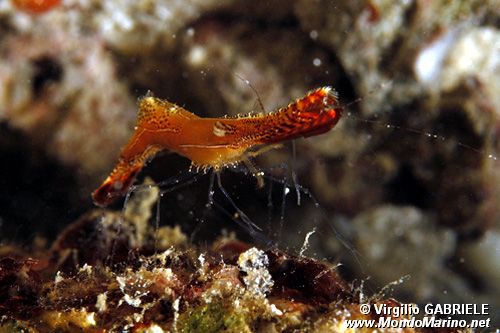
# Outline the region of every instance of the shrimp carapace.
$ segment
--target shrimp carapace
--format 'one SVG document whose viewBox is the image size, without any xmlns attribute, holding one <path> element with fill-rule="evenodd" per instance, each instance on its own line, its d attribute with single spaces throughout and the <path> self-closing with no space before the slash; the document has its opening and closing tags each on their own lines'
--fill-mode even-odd
<svg viewBox="0 0 500 333">
<path fill-rule="evenodd" d="M 94 202 L 98 205 L 105 206 L 113 202 L 117 197 L 125 195 L 129 189 L 136 175 L 148 160 L 161 150 L 166 149 L 190 159 L 193 165 L 197 167 L 217 169 L 240 162 L 247 158 L 246 154 L 249 149 L 256 146 L 276 143 L 301 137 L 309 137 L 327 132 L 338 122 L 343 110 L 333 89 L 328 86 L 310 92 L 304 97 L 272 113 L 233 118 L 202 118 L 170 102 L 149 96 L 141 98 L 139 102 L 139 112 L 134 134 L 122 151 L 118 163 L 110 175 L 93 194 Z"/>
</svg>

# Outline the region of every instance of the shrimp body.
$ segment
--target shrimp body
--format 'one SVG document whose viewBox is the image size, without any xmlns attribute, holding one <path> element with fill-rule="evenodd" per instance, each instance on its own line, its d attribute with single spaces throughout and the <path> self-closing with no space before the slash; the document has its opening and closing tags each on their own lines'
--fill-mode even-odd
<svg viewBox="0 0 500 333">
<path fill-rule="evenodd" d="M 122 152 L 117 165 L 111 174 L 93 194 L 94 203 L 102 206 L 109 205 L 116 197 L 126 194 L 136 175 L 148 160 L 160 151 L 166 149 L 190 159 L 193 165 L 197 167 L 219 169 L 225 166 L 237 163 L 245 159 L 247 151 L 254 146 L 276 143 L 301 137 L 309 137 L 327 132 L 338 122 L 343 110 L 338 104 L 337 96 L 329 86 L 311 92 L 304 97 L 273 113 L 235 118 L 202 118 L 170 102 L 149 96 L 142 98 L 139 102 L 139 113 L 134 134 Z"/>
</svg>

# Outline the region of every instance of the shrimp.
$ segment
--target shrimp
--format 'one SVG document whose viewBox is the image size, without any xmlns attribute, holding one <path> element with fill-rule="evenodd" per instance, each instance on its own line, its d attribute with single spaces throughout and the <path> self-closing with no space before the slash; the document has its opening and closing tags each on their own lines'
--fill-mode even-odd
<svg viewBox="0 0 500 333">
<path fill-rule="evenodd" d="M 170 102 L 150 96 L 145 96 L 139 100 L 139 110 L 135 131 L 127 145 L 123 148 L 117 164 L 111 173 L 92 195 L 95 205 L 107 206 L 128 192 L 136 176 L 146 163 L 157 153 L 165 149 L 174 152 L 191 160 L 193 166 L 207 170 L 212 169 L 216 170 L 248 160 L 251 148 L 274 144 L 302 137 L 309 137 L 325 133 L 334 127 L 343 113 L 343 107 L 339 104 L 337 95 L 331 87 L 323 87 L 310 92 L 302 98 L 272 113 L 233 118 L 202 118 Z"/>
</svg>

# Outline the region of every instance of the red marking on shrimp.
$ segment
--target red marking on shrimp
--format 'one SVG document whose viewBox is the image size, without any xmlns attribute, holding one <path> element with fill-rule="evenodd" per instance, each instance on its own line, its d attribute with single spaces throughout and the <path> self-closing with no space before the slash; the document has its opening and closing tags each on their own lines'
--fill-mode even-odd
<svg viewBox="0 0 500 333">
<path fill-rule="evenodd" d="M 13 0 L 13 2 L 17 8 L 26 12 L 34 14 L 40 14 L 45 12 L 60 4 L 61 0 Z"/>
<path fill-rule="evenodd" d="M 193 166 L 209 169 L 218 169 L 246 160 L 250 149 L 257 146 L 272 144 L 301 137 L 308 137 L 325 133 L 335 126 L 343 112 L 343 107 L 339 105 L 336 93 L 328 86 L 310 92 L 304 97 L 272 113 L 234 118 L 202 118 L 170 102 L 149 96 L 140 99 L 138 118 L 134 134 L 122 151 L 116 167 L 98 189 L 92 193 L 94 202 L 101 206 L 107 206 L 117 198 L 126 194 L 137 174 L 148 160 L 161 150 L 168 149 L 191 160 Z"/>
</svg>

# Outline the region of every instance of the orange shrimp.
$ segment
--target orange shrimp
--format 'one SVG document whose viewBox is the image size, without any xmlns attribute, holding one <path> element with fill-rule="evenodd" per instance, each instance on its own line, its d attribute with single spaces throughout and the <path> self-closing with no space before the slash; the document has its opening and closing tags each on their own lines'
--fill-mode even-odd
<svg viewBox="0 0 500 333">
<path fill-rule="evenodd" d="M 13 0 L 13 2 L 17 8 L 26 12 L 34 14 L 40 14 L 47 11 L 60 4 L 61 0 Z"/>
<path fill-rule="evenodd" d="M 325 133 L 335 126 L 343 112 L 343 107 L 339 105 L 336 93 L 329 87 L 323 87 L 309 93 L 304 97 L 270 114 L 260 114 L 246 117 L 230 118 L 202 118 L 170 102 L 149 96 L 140 99 L 138 117 L 134 134 L 122 151 L 118 163 L 112 172 L 92 195 L 94 202 L 101 206 L 107 206 L 117 198 L 126 194 L 136 176 L 148 160 L 161 150 L 167 149 L 191 160 L 193 166 L 215 170 L 247 160 L 249 149 L 256 146 L 276 143 L 301 137 L 308 137 Z"/>
</svg>

